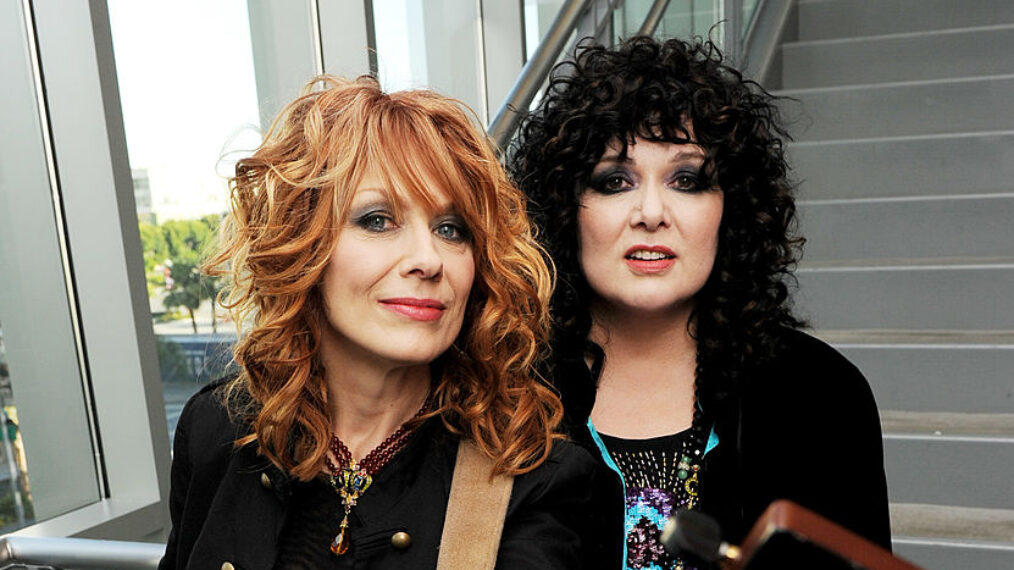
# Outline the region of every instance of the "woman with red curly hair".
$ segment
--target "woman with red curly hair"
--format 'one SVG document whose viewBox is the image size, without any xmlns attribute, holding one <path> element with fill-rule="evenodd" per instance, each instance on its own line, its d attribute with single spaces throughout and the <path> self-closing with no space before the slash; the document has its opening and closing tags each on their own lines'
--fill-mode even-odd
<svg viewBox="0 0 1014 570">
<path fill-rule="evenodd" d="M 462 509 L 503 524 L 499 542 L 491 540 L 497 567 L 580 568 L 598 564 L 584 544 L 597 542 L 589 513 L 596 469 L 590 455 L 556 435 L 562 404 L 532 368 L 547 338 L 551 275 L 525 215 L 522 195 L 507 179 L 487 141 L 456 102 L 425 90 L 384 94 L 372 77 L 348 81 L 325 75 L 282 111 L 254 155 L 239 162 L 232 182 L 232 208 L 223 225 L 220 247 L 206 265 L 210 273 L 227 275 L 231 284 L 222 300 L 242 329 L 234 354 L 239 375 L 201 391 L 184 408 L 175 437 L 170 505 L 173 526 L 162 568 L 326 568 L 432 568 L 459 553 L 448 545 L 444 522 L 453 483 L 458 486 L 463 456 L 478 456 L 482 480 L 474 500 Z M 507 482 L 500 514 L 483 499 L 501 482 Z"/>
</svg>

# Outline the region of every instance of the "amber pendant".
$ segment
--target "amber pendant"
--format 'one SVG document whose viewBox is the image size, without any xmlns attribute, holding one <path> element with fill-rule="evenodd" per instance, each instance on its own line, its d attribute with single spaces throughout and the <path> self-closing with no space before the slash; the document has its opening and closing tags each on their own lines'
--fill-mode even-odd
<svg viewBox="0 0 1014 570">
<path fill-rule="evenodd" d="M 341 523 L 339 531 L 330 545 L 330 551 L 337 556 L 341 556 L 348 552 L 349 545 L 348 522 L 348 515 L 346 515 Z"/>
</svg>

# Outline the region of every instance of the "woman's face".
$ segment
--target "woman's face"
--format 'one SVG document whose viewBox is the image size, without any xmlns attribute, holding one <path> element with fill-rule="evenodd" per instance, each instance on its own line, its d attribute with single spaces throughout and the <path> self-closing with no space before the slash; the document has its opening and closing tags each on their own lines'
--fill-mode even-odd
<svg viewBox="0 0 1014 570">
<path fill-rule="evenodd" d="M 321 290 L 325 302 L 328 327 L 323 341 L 345 362 L 375 362 L 383 366 L 403 366 L 430 363 L 448 348 L 460 332 L 474 276 L 474 263 L 471 241 L 464 222 L 454 209 L 445 191 L 436 190 L 436 210 L 432 211 L 422 202 L 401 192 L 386 192 L 381 177 L 369 172 L 358 186 L 323 279 Z M 398 200 L 397 214 L 391 198 Z"/>
<path fill-rule="evenodd" d="M 621 159 L 619 142 L 611 143 L 593 170 L 588 188 L 582 192 L 578 214 L 580 263 L 600 309 L 648 314 L 670 311 L 680 312 L 692 308 L 694 296 L 701 290 L 710 275 L 716 255 L 719 229 L 723 211 L 723 193 L 709 187 L 701 170 L 705 157 L 703 149 L 697 145 L 653 142 L 637 138 L 628 147 L 626 158 Z"/>
</svg>

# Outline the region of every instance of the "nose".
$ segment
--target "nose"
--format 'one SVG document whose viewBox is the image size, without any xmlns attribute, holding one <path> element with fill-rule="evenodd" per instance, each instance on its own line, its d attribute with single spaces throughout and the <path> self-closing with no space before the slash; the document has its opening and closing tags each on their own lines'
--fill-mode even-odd
<svg viewBox="0 0 1014 570">
<path fill-rule="evenodd" d="M 649 231 L 656 231 L 671 224 L 671 214 L 664 195 L 666 189 L 659 183 L 645 183 L 638 193 L 638 201 L 632 213 L 631 220 L 631 226 L 640 227 Z"/>
<path fill-rule="evenodd" d="M 433 234 L 428 225 L 415 224 L 411 231 L 405 233 L 407 239 L 405 240 L 400 272 L 403 277 L 413 276 L 429 280 L 437 279 L 442 275 L 443 265 L 443 258 L 437 246 L 438 237 Z"/>
</svg>

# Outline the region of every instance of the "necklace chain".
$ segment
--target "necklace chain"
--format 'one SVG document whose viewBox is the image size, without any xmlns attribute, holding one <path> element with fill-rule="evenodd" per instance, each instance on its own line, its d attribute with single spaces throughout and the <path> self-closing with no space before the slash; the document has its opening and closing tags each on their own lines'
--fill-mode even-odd
<svg viewBox="0 0 1014 570">
<path fill-rule="evenodd" d="M 430 410 L 433 395 L 429 393 L 418 411 L 380 444 L 363 457 L 361 461 L 356 462 L 347 446 L 336 435 L 332 434 L 329 447 L 338 464 L 325 454 L 325 464 L 330 474 L 329 482 L 340 498 L 344 515 L 339 527 L 339 531 L 330 544 L 330 550 L 337 556 L 343 556 L 348 550 L 350 541 L 348 526 L 349 515 L 359 499 L 371 485 L 373 476 L 397 454 L 405 446 L 416 426 L 408 427 Z"/>
</svg>

